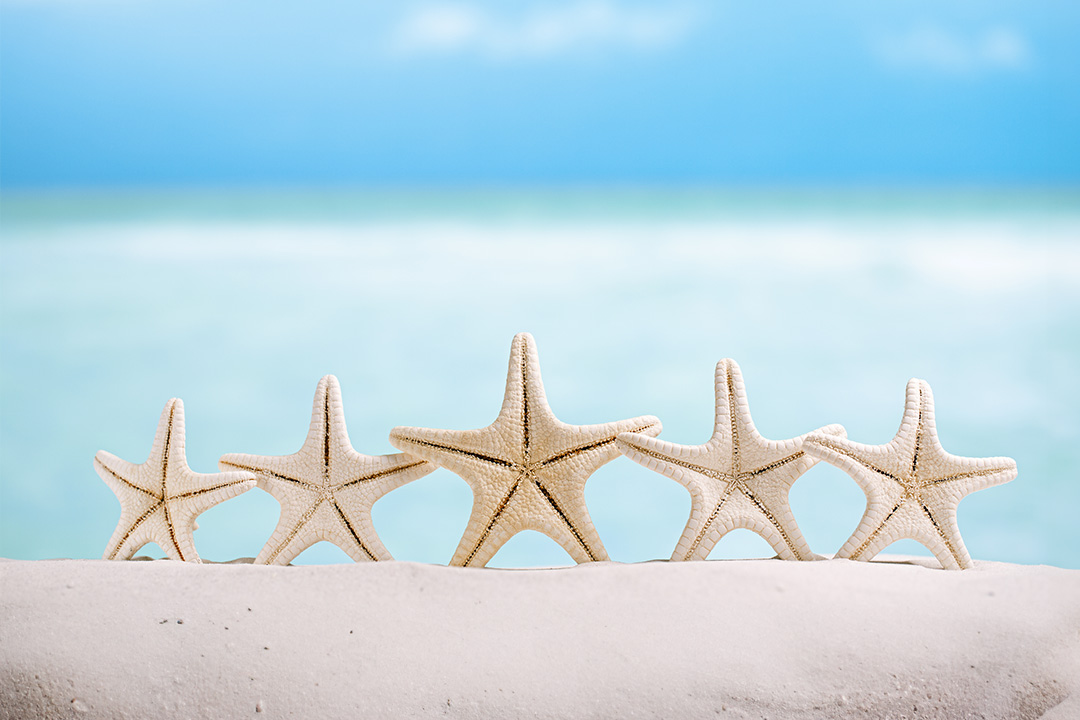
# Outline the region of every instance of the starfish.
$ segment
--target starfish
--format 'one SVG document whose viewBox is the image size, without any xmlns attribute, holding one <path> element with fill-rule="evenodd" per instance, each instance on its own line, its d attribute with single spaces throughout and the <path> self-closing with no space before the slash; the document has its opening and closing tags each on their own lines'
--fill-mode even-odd
<svg viewBox="0 0 1080 720">
<path fill-rule="evenodd" d="M 395 447 L 425 458 L 461 476 L 473 489 L 474 503 L 470 519 L 450 564 L 458 566 L 484 566 L 511 537 L 525 529 L 537 530 L 556 541 L 578 563 L 609 559 L 585 506 L 584 487 L 588 478 L 600 467 L 619 455 L 614 445 L 617 434 L 630 430 L 655 436 L 662 429 L 658 418 L 647 416 L 602 424 L 579 426 L 566 424 L 557 419 L 546 401 L 535 343 L 530 334 L 520 333 L 513 339 L 503 405 L 496 420 L 484 429 L 460 431 L 402 427 L 392 429 L 389 440 Z"/>
<path fill-rule="evenodd" d="M 857 528 L 837 554 L 838 559 L 868 560 L 898 539 L 911 538 L 926 546 L 946 569 L 966 569 L 973 565 L 959 532 L 955 511 L 961 499 L 971 492 L 1010 481 L 1018 475 L 1015 460 L 1003 457 L 974 459 L 951 455 L 942 448 L 936 431 L 932 393 L 929 384 L 923 380 L 913 379 L 907 383 L 905 412 L 898 432 L 889 444 L 873 446 L 816 434 L 808 439 L 804 447 L 806 453 L 841 468 L 857 482 L 867 496 L 867 507 Z"/>
<path fill-rule="evenodd" d="M 703 445 L 687 446 L 630 433 L 620 434 L 617 439 L 618 449 L 632 460 L 674 479 L 690 491 L 692 502 L 690 517 L 671 558 L 676 561 L 704 560 L 722 537 L 735 528 L 749 529 L 764 538 L 783 560 L 816 560 L 793 517 L 789 502 L 789 491 L 794 482 L 817 462 L 802 451 L 803 443 L 808 434 L 782 441 L 767 440 L 757 432 L 751 417 L 741 372 L 735 360 L 724 359 L 717 364 L 715 372 L 715 423 L 712 438 Z M 845 431 L 839 424 L 822 427 L 816 432 L 843 436 Z"/>
<path fill-rule="evenodd" d="M 184 444 L 184 413 L 182 400 L 174 397 L 166 403 L 160 418 L 154 442 L 148 460 L 141 464 L 133 464 L 105 451 L 99 451 L 94 457 L 94 468 L 119 499 L 122 508 L 121 517 L 103 556 L 105 560 L 129 559 L 148 542 L 155 542 L 171 559 L 200 563 L 193 536 L 198 515 L 217 504 L 255 487 L 255 477 L 247 472 L 229 472 L 210 474 L 195 473 L 187 466 Z"/>
<path fill-rule="evenodd" d="M 355 452 L 347 434 L 339 382 L 332 374 L 320 379 L 315 395 L 309 432 L 301 449 L 295 454 L 284 456 L 261 456 L 245 454 L 227 454 L 220 458 L 218 466 L 254 472 L 260 487 L 275 497 L 281 505 L 280 517 L 272 536 L 256 558 L 255 563 L 285 565 L 310 546 L 322 540 L 335 544 L 356 561 L 393 560 L 380 540 L 372 524 L 371 509 L 375 502 L 390 491 L 435 471 L 435 466 L 421 459 L 403 454 L 371 456 Z"/>
</svg>

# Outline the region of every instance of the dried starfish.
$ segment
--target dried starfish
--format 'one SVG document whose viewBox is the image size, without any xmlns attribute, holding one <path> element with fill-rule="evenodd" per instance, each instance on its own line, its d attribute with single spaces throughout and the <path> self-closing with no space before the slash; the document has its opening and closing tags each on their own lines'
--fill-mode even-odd
<svg viewBox="0 0 1080 720">
<path fill-rule="evenodd" d="M 523 332 L 513 339 L 503 406 L 495 422 L 483 429 L 462 431 L 401 427 L 392 429 L 389 440 L 397 448 L 425 458 L 461 476 L 473 489 L 474 503 L 469 522 L 450 564 L 460 566 L 484 566 L 511 537 L 525 529 L 537 530 L 558 542 L 576 562 L 607 560 L 607 554 L 588 514 L 583 489 L 592 472 L 619 455 L 614 445 L 616 435 L 629 430 L 655 436 L 662 429 L 658 418 L 648 416 L 597 425 L 577 426 L 559 422 L 547 404 L 533 337 Z"/>
<path fill-rule="evenodd" d="M 734 360 L 724 359 L 717 364 L 715 372 L 715 420 L 713 436 L 706 444 L 694 446 L 681 445 L 629 433 L 618 435 L 617 446 L 623 454 L 641 464 L 668 476 L 687 487 L 692 497 L 691 514 L 671 560 L 704 560 L 724 534 L 738 528 L 748 529 L 763 537 L 783 560 L 816 560 L 791 513 L 788 496 L 792 484 L 818 461 L 802 452 L 803 441 L 809 434 L 782 441 L 767 440 L 758 433 L 753 423 L 740 370 Z M 839 425 L 828 425 L 815 432 L 842 436 L 845 430 Z"/>
<path fill-rule="evenodd" d="M 867 560 L 898 539 L 911 538 L 926 546 L 946 569 L 966 569 L 973 565 L 959 532 L 955 511 L 961 499 L 971 492 L 1010 481 L 1017 476 L 1016 462 L 1010 458 L 1000 457 L 975 459 L 951 455 L 942 448 L 938 438 L 934 418 L 933 398 L 929 383 L 913 378 L 907 384 L 905 410 L 899 431 L 889 444 L 873 446 L 821 435 L 807 438 L 804 448 L 806 453 L 843 469 L 859 484 L 867 496 L 868 504 L 859 526 L 837 554 L 838 558 Z"/>
<path fill-rule="evenodd" d="M 377 535 L 372 522 L 371 509 L 377 500 L 394 489 L 434 471 L 435 466 L 418 458 L 403 454 L 369 456 L 356 452 L 352 447 L 347 433 L 339 383 L 332 374 L 320 379 L 315 395 L 309 432 L 303 447 L 295 454 L 284 456 L 262 456 L 243 454 L 228 454 L 219 459 L 219 467 L 245 470 L 255 474 L 261 487 L 275 497 L 281 505 L 279 521 L 272 535 L 255 560 L 256 564 L 286 565 L 308 547 L 324 540 L 337 545 L 356 561 L 393 560 Z"/>
<path fill-rule="evenodd" d="M 154 442 L 148 460 L 138 465 L 125 461 L 106 451 L 99 451 L 94 458 L 94 469 L 120 500 L 122 510 L 120 520 L 104 554 L 104 559 L 129 559 L 147 542 L 155 542 L 171 559 L 200 563 L 201 559 L 195 549 L 193 535 L 198 515 L 217 504 L 255 487 L 255 478 L 250 472 L 196 473 L 187 466 L 184 444 L 184 413 L 182 400 L 175 398 L 166 403 L 160 418 Z"/>
</svg>

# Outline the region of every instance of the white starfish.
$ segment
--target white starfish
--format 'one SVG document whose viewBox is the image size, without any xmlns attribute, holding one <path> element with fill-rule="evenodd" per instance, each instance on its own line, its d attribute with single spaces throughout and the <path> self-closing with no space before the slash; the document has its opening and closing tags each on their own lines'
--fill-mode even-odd
<svg viewBox="0 0 1080 720">
<path fill-rule="evenodd" d="M 808 434 L 784 441 L 768 441 L 757 432 L 751 417 L 741 372 L 735 360 L 724 359 L 717 364 L 715 372 L 715 424 L 712 438 L 704 445 L 686 446 L 630 433 L 618 435 L 617 447 L 628 457 L 683 484 L 691 492 L 692 504 L 690 517 L 672 556 L 671 560 L 704 560 L 723 536 L 737 528 L 748 529 L 763 537 L 783 560 L 817 560 L 808 546 L 790 510 L 789 493 L 792 484 L 818 461 L 802 453 L 802 444 Z M 817 432 L 843 436 L 845 430 L 839 424 L 822 427 Z"/>
<path fill-rule="evenodd" d="M 347 432 L 339 383 L 332 374 L 320 379 L 315 395 L 309 432 L 303 447 L 296 453 L 285 456 L 261 456 L 245 454 L 226 454 L 219 459 L 219 467 L 250 471 L 257 477 L 259 486 L 275 497 L 281 505 L 280 517 L 274 532 L 255 560 L 256 564 L 286 565 L 308 547 L 324 540 L 337 545 L 356 561 L 393 560 L 377 535 L 372 522 L 371 509 L 377 500 L 394 489 L 434 471 L 435 466 L 418 458 L 403 454 L 371 456 L 356 452 L 351 445 Z"/>
<path fill-rule="evenodd" d="M 160 418 L 154 442 L 148 460 L 138 465 L 125 461 L 106 451 L 99 451 L 94 458 L 94 469 L 120 500 L 122 510 L 120 520 L 104 553 L 104 559 L 129 559 L 147 542 L 155 542 L 171 559 L 201 563 L 195 548 L 193 535 L 198 515 L 217 504 L 255 487 L 255 477 L 249 472 L 229 472 L 209 474 L 195 473 L 187 466 L 184 443 L 184 413 L 182 400 L 175 398 L 166 403 Z"/>
<path fill-rule="evenodd" d="M 907 383 L 905 412 L 898 432 L 889 444 L 874 446 L 818 435 L 808 438 L 804 447 L 805 452 L 843 469 L 860 485 L 867 497 L 867 507 L 858 527 L 837 554 L 838 558 L 867 560 L 898 539 L 911 538 L 926 546 L 946 569 L 965 569 L 973 565 L 959 533 L 956 510 L 961 498 L 977 490 L 1010 481 L 1018 475 L 1015 460 L 1003 457 L 974 459 L 951 455 L 942 448 L 938 438 L 934 418 L 933 398 L 929 384 L 922 380 L 912 379 Z"/>
<path fill-rule="evenodd" d="M 655 435 L 662 430 L 658 418 L 647 416 L 616 422 L 583 426 L 567 425 L 556 418 L 547 403 L 533 337 L 523 332 L 513 339 L 503 405 L 496 420 L 485 429 L 460 431 L 402 427 L 392 429 L 389 440 L 395 447 L 425 458 L 461 476 L 473 488 L 474 505 L 467 527 L 450 564 L 460 566 L 484 566 L 511 537 L 525 529 L 537 530 L 558 542 L 577 563 L 607 559 L 607 554 L 588 514 L 583 489 L 590 475 L 619 454 L 613 445 L 618 432 L 632 431 Z"/>
</svg>

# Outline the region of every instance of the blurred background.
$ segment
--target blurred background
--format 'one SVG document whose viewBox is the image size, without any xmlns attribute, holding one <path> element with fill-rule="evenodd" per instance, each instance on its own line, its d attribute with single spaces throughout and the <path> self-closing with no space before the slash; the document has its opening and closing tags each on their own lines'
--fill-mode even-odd
<svg viewBox="0 0 1080 720">
<path fill-rule="evenodd" d="M 392 452 L 387 431 L 399 424 L 463 429 L 488 425 L 499 411 L 512 335 L 529 330 L 537 340 L 550 404 L 562 421 L 585 424 L 656 413 L 674 443 L 704 443 L 712 429 L 714 363 L 727 356 L 741 363 L 756 423 L 765 436 L 781 440 L 836 421 L 858 442 L 885 443 L 900 425 L 906 380 L 921 376 L 934 387 L 941 441 L 955 455 L 1016 457 L 1019 479 L 969 496 L 960 506 L 960 526 L 974 558 L 1080 568 L 1080 373 L 1080 7 L 1051 1 L 769 3 L 624 1 L 309 3 L 106 0 L 0 1 L 0 557 L 100 557 L 119 516 L 119 503 L 90 466 L 98 448 L 140 463 L 149 451 L 160 410 L 170 396 L 186 401 L 188 461 L 196 471 L 212 472 L 223 453 L 287 454 L 303 444 L 316 383 L 327 372 L 339 376 L 353 446 L 368 455 Z M 668 558 L 690 511 L 683 487 L 620 457 L 595 474 L 585 489 L 590 512 L 613 560 Z M 472 496 L 464 481 L 442 469 L 379 500 L 373 519 L 387 547 L 398 559 L 446 563 L 465 527 Z M 816 553 L 834 553 L 858 524 L 866 497 L 843 472 L 819 464 L 794 485 L 795 516 Z M 255 556 L 277 522 L 278 504 L 255 489 L 202 515 L 195 541 L 204 559 Z M 493 566 L 561 565 L 570 560 L 551 540 L 528 531 L 504 546 Z M 764 540 L 738 530 L 719 543 L 712 558 L 772 556 Z M 344 562 L 345 553 L 323 542 L 296 562 Z M 903 540 L 888 551 L 927 555 L 922 546 Z"/>
</svg>

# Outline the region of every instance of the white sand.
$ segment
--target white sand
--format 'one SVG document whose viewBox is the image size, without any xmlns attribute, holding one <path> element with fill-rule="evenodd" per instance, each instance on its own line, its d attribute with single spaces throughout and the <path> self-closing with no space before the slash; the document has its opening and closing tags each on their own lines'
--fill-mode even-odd
<svg viewBox="0 0 1080 720">
<path fill-rule="evenodd" d="M 386 717 L 921 717 L 1056 718 L 1080 718 L 1080 571 L 979 562 L 973 571 L 945 572 L 920 559 L 907 563 L 740 561 L 590 565 L 556 570 L 465 570 L 403 562 L 278 568 L 239 564 L 194 566 L 174 562 L 0 561 L 0 716 L 5 718 Z"/>
</svg>

